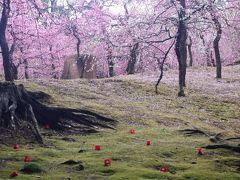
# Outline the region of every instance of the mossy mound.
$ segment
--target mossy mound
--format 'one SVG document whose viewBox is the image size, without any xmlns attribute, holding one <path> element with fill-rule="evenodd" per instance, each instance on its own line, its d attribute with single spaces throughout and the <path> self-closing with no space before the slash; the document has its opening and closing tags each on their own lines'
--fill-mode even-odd
<svg viewBox="0 0 240 180">
<path fill-rule="evenodd" d="M 20 170 L 21 172 L 29 174 L 37 173 L 41 173 L 45 171 L 39 166 L 40 165 L 33 163 L 29 163 L 31 164 L 25 164 Z"/>
</svg>

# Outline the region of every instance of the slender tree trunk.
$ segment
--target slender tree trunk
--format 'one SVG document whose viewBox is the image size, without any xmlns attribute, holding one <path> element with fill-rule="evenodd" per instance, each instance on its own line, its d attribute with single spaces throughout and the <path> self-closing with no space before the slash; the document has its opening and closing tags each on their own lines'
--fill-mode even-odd
<svg viewBox="0 0 240 180">
<path fill-rule="evenodd" d="M 2 15 L 0 23 L 0 44 L 2 51 L 3 63 L 5 78 L 6 81 L 14 81 L 14 73 L 15 75 L 17 74 L 13 72 L 15 71 L 16 73 L 16 68 L 15 70 L 12 61 L 12 57 L 11 57 L 9 48 L 6 37 L 6 31 L 8 19 L 10 12 L 10 0 L 3 0 L 3 4 Z"/>
<path fill-rule="evenodd" d="M 24 59 L 23 61 L 24 67 L 24 71 L 25 79 L 29 79 L 28 65 L 28 63 L 27 59 Z"/>
<path fill-rule="evenodd" d="M 114 76 L 114 63 L 112 57 L 112 55 L 108 55 L 108 62 L 109 72 L 109 76 L 112 77 Z"/>
<path fill-rule="evenodd" d="M 56 67 L 54 63 L 54 56 L 52 52 L 52 47 L 51 44 L 49 48 L 51 60 L 51 74 L 52 78 L 58 79 L 57 78 L 57 76 L 55 71 L 56 69 Z"/>
<path fill-rule="evenodd" d="M 185 96 L 184 89 L 184 88 L 186 85 L 185 81 L 186 71 L 187 63 L 186 65 L 187 55 L 187 48 L 186 44 L 187 36 L 187 30 L 184 19 L 185 15 L 185 0 L 180 0 L 180 3 L 182 7 L 181 12 L 180 10 L 178 29 L 178 35 L 176 40 L 175 51 L 176 53 L 179 66 L 179 91 L 178 96 Z"/>
<path fill-rule="evenodd" d="M 110 43 L 110 42 L 107 43 L 108 47 L 108 53 L 107 57 L 109 72 L 109 77 L 113 77 L 114 75 L 114 64 L 112 54 L 112 47 Z"/>
<path fill-rule="evenodd" d="M 83 54 L 81 57 L 80 52 L 80 50 L 81 40 L 78 34 L 76 26 L 73 26 L 71 27 L 73 32 L 73 36 L 76 38 L 77 42 L 77 48 L 76 46 L 77 50 L 76 48 L 77 52 L 77 61 L 78 67 L 82 67 L 78 70 L 82 70 L 78 73 L 80 73 L 80 78 L 83 78 L 85 66 L 85 59 Z"/>
<path fill-rule="evenodd" d="M 219 47 L 219 42 L 221 38 L 222 30 L 221 25 L 217 18 L 213 18 L 213 20 L 215 24 L 217 32 L 217 34 L 214 40 L 213 45 L 215 54 L 216 64 L 216 78 L 222 78 L 222 68 L 221 59 Z"/>
<path fill-rule="evenodd" d="M 108 63 L 109 67 L 109 75 L 110 77 L 114 77 L 114 65 L 113 61 L 109 61 Z"/>
<path fill-rule="evenodd" d="M 219 47 L 219 42 L 221 39 L 222 31 L 222 27 L 220 21 L 219 23 L 218 15 L 216 15 L 216 10 L 214 8 L 213 3 L 215 2 L 210 1 L 209 8 L 210 6 L 210 12 L 212 19 L 212 20 L 214 23 L 216 31 L 216 35 L 213 43 L 214 53 L 215 51 L 216 67 L 216 78 L 222 78 L 222 68 L 220 52 Z"/>
<path fill-rule="evenodd" d="M 190 61 L 189 62 L 189 66 L 192 67 L 193 66 L 193 62 L 192 49 L 192 39 L 193 38 L 189 37 L 189 42 L 187 46 L 188 47 L 189 57 Z"/>
<path fill-rule="evenodd" d="M 127 69 L 126 68 L 127 74 L 134 74 L 135 72 L 135 67 L 137 59 L 137 52 L 139 45 L 138 41 L 137 43 L 134 44 L 130 51 L 130 60 L 129 58 Z"/>
<path fill-rule="evenodd" d="M 210 54 L 210 59 L 213 67 L 216 67 L 215 61 L 213 57 L 213 53 L 211 49 Z"/>
</svg>

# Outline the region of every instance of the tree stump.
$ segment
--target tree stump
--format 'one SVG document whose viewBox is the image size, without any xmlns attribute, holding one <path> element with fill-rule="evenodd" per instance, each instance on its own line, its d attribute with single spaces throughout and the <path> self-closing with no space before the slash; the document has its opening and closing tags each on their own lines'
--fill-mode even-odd
<svg viewBox="0 0 240 180">
<path fill-rule="evenodd" d="M 39 143 L 43 143 L 43 139 L 40 133 L 39 129 L 39 125 L 48 124 L 53 130 L 65 132 L 73 132 L 78 133 L 89 132 L 97 132 L 97 128 L 101 127 L 114 129 L 116 122 L 115 120 L 105 117 L 93 112 L 86 110 L 66 108 L 54 107 L 50 107 L 43 104 L 36 99 L 33 92 L 28 92 L 21 83 L 19 86 L 13 83 L 5 82 L 0 84 L 0 127 L 11 131 L 24 130 L 24 128 L 29 128 L 25 131 L 31 132 L 35 137 L 35 140 Z M 22 125 L 27 122 L 27 127 Z"/>
</svg>

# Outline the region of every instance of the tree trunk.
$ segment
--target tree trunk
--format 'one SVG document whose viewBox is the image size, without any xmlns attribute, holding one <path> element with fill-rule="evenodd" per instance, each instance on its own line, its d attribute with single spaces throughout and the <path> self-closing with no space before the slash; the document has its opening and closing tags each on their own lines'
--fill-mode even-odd
<svg viewBox="0 0 240 180">
<path fill-rule="evenodd" d="M 51 77 L 57 79 L 56 71 L 56 67 L 54 63 L 54 56 L 52 52 L 52 45 L 49 46 L 49 47 L 51 62 L 51 74 L 50 72 Z"/>
<path fill-rule="evenodd" d="M 0 83 L 0 127 L 5 128 L 14 132 L 19 131 L 28 131 L 28 129 L 31 129 L 31 135 L 34 134 L 36 142 L 43 143 L 43 139 L 39 131 L 38 124 L 42 125 L 47 124 L 54 130 L 58 131 L 67 132 L 83 133 L 96 132 L 97 127 L 110 128 L 114 128 L 116 121 L 86 110 L 81 110 L 65 108 L 49 107 L 39 102 L 36 98 L 36 93 L 29 92 L 25 89 L 23 85 L 16 85 L 13 83 Z M 22 125 L 27 123 L 27 127 Z"/>
<path fill-rule="evenodd" d="M 129 59 L 126 71 L 127 71 L 127 74 L 134 74 L 135 72 L 135 67 L 137 59 L 137 52 L 139 45 L 139 43 L 138 42 L 134 44 L 130 51 L 130 59 Z"/>
<path fill-rule="evenodd" d="M 108 60 L 109 71 L 109 75 L 110 77 L 114 77 L 114 64 L 112 60 L 110 60 L 109 62 Z"/>
<path fill-rule="evenodd" d="M 211 54 L 212 52 L 210 48 L 210 47 L 209 43 L 206 48 L 205 46 L 206 55 L 207 61 L 207 66 L 212 66 L 212 59 Z"/>
<path fill-rule="evenodd" d="M 28 63 L 27 59 L 24 59 L 23 61 L 24 67 L 24 71 L 25 79 L 29 79 L 28 67 Z"/>
<path fill-rule="evenodd" d="M 215 23 L 217 34 L 214 40 L 213 45 L 215 54 L 216 64 L 216 78 L 222 78 L 222 68 L 221 59 L 219 47 L 219 42 L 221 38 L 222 30 L 221 25 L 217 18 L 213 18 L 214 23 Z"/>
<path fill-rule="evenodd" d="M 110 42 L 107 43 L 108 47 L 108 53 L 107 57 L 109 72 L 109 77 L 113 77 L 114 75 L 114 64 L 112 54 L 112 47 L 110 43 Z"/>
<path fill-rule="evenodd" d="M 180 0 L 180 5 L 181 3 L 182 8 L 179 15 L 178 34 L 177 38 L 176 39 L 175 51 L 176 53 L 179 66 L 179 90 L 178 97 L 185 96 L 184 89 L 184 88 L 186 85 L 185 81 L 186 71 L 187 63 L 186 65 L 187 55 L 187 49 L 186 45 L 187 35 L 187 31 L 184 19 L 185 15 L 185 0 Z"/>
<path fill-rule="evenodd" d="M 189 55 L 189 60 L 190 58 L 189 65 L 191 68 L 193 66 L 193 62 L 192 49 L 192 40 L 190 36 L 189 38 L 189 43 L 187 44 Z"/>
<path fill-rule="evenodd" d="M 10 12 L 10 0 L 3 0 L 3 5 L 2 3 L 3 8 L 2 11 L 2 15 L 0 23 L 0 44 L 2 51 L 3 63 L 5 78 L 6 81 L 14 81 L 14 74 L 16 77 L 16 72 L 17 72 L 13 65 L 14 65 L 12 61 L 12 57 L 11 57 L 9 48 L 6 37 L 6 31 L 8 19 Z"/>
<path fill-rule="evenodd" d="M 213 57 L 213 51 L 211 49 L 210 54 L 210 59 L 213 67 L 216 67 L 215 61 Z"/>
<path fill-rule="evenodd" d="M 210 1 L 209 4 L 210 12 L 212 19 L 212 20 L 214 23 L 216 31 L 216 36 L 213 43 L 214 53 L 215 51 L 216 67 L 216 78 L 222 78 L 222 68 L 220 52 L 219 47 L 219 42 L 221 38 L 222 32 L 222 27 L 220 21 L 219 23 L 218 15 L 216 13 L 217 10 L 213 8 L 216 7 L 212 4 L 215 2 Z"/>
</svg>

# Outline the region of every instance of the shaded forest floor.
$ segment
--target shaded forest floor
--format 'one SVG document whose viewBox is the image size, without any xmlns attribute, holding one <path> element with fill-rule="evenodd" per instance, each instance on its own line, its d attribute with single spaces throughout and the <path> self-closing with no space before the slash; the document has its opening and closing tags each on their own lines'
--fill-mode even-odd
<svg viewBox="0 0 240 180">
<path fill-rule="evenodd" d="M 156 96 L 153 85 L 158 74 L 147 73 L 129 76 L 122 76 L 114 78 L 93 80 L 54 80 L 42 79 L 17 82 L 24 84 L 28 90 L 45 92 L 52 96 L 49 102 L 44 102 L 56 106 L 88 109 L 101 114 L 118 120 L 119 124 L 116 130 L 103 130 L 99 129 L 100 133 L 83 136 L 72 135 L 66 138 L 48 129 L 41 128 L 48 147 L 41 147 L 35 144 L 21 145 L 18 151 L 6 145 L 0 145 L 0 178 L 7 179 L 11 171 L 20 169 L 24 164 L 23 159 L 25 155 L 29 155 L 33 162 L 41 166 L 45 172 L 30 175 L 20 173 L 17 179 L 119 179 L 240 179 L 240 154 L 225 149 L 206 150 L 204 155 L 200 156 L 196 154 L 196 148 L 213 143 L 206 137 L 202 135 L 184 136 L 179 130 L 195 126 L 210 132 L 217 133 L 222 132 L 223 138 L 240 137 L 240 66 L 232 66 L 223 69 L 223 79 L 218 82 L 215 78 L 215 68 L 188 69 L 186 98 L 177 98 L 177 71 L 171 70 L 165 72 L 163 82 L 160 86 L 160 93 Z M 68 160 L 80 161 L 85 170 L 78 169 L 79 165 L 66 165 L 60 164 Z M 103 161 L 106 157 L 112 161 L 112 165 L 104 168 Z M 162 173 L 158 170 L 163 165 L 168 166 L 170 172 Z M 94 144 L 99 144 L 103 147 L 101 151 L 94 151 Z M 149 147 L 145 145 L 146 139 L 150 139 L 152 143 Z M 135 129 L 135 135 L 129 134 L 130 127 Z M 232 144 L 240 144 L 240 140 L 232 140 Z"/>
</svg>

